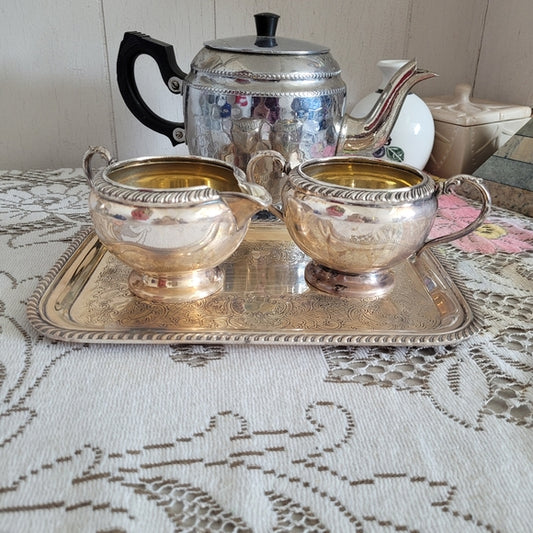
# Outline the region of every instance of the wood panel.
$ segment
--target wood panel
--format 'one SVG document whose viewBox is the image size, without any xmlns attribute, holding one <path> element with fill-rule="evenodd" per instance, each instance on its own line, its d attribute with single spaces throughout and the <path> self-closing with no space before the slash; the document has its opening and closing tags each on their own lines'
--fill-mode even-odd
<svg viewBox="0 0 533 533">
<path fill-rule="evenodd" d="M 480 56 L 475 89 L 475 95 L 481 98 L 513 104 L 533 106 L 533 5 L 531 0 L 507 0 L 503 2 L 490 2 L 487 17 Z"/>
<path fill-rule="evenodd" d="M 408 32 L 408 42 L 407 51 L 409 56 L 418 58 L 419 64 L 439 74 L 439 78 L 434 78 L 417 86 L 416 91 L 421 96 L 445 94 L 453 94 L 455 86 L 460 83 L 468 83 L 473 85 L 481 42 L 486 8 L 488 0 L 448 0 L 444 3 L 440 0 L 413 0 L 413 7 Z"/>
<path fill-rule="evenodd" d="M 36 168 L 80 167 L 83 153 L 91 143 L 99 142 L 112 145 L 112 120 L 108 76 L 105 58 L 105 44 L 99 2 L 72 2 L 68 0 L 42 0 L 38 3 L 27 0 L 15 2 L 2 2 L 0 9 L 0 29 L 2 37 L 0 60 L 0 114 L 1 120 L 0 167 L 21 169 Z"/>
</svg>

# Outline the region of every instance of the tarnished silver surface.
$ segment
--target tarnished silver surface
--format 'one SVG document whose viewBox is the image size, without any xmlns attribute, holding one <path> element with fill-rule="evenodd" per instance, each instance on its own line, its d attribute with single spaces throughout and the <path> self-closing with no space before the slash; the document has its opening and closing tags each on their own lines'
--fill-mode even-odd
<svg viewBox="0 0 533 533">
<path fill-rule="evenodd" d="M 315 267 L 308 269 L 307 281 L 323 290 L 342 295 L 381 294 L 392 288 L 395 278 L 388 273 L 392 267 L 419 254 L 423 248 L 457 239 L 473 231 L 482 223 L 490 208 L 490 197 L 480 180 L 467 176 L 452 178 L 443 185 L 435 183 L 428 174 L 411 167 L 368 158 L 346 156 L 308 160 L 290 171 L 281 191 L 282 209 L 270 208 L 285 221 L 289 233 L 299 248 L 314 260 Z M 476 187 L 482 198 L 482 207 L 476 219 L 464 228 L 432 241 L 426 241 L 437 213 L 437 195 L 450 192 L 465 181 Z M 252 166 L 262 157 L 258 155 L 252 160 Z M 264 155 L 269 158 L 273 156 L 271 152 Z M 320 267 L 325 269 L 321 274 Z"/>
<path fill-rule="evenodd" d="M 83 158 L 83 167 L 90 185 L 89 209 L 97 235 L 109 250 L 132 269 L 129 285 L 134 294 L 147 299 L 170 301 L 190 300 L 204 297 L 220 289 L 224 281 L 218 265 L 230 256 L 243 240 L 253 215 L 269 206 L 271 199 L 269 193 L 259 185 L 246 182 L 244 174 L 240 169 L 220 161 L 196 157 L 153 157 L 114 162 L 106 149 L 98 147 L 88 151 Z M 109 164 L 94 176 L 89 163 L 95 155 L 101 155 Z"/>
<path fill-rule="evenodd" d="M 103 343 L 222 343 L 386 345 L 416 345 L 423 346 L 453 344 L 466 338 L 479 329 L 479 320 L 451 277 L 430 252 L 425 252 L 414 262 L 403 262 L 392 270 L 397 282 L 385 297 L 345 298 L 328 294 L 309 287 L 303 274 L 309 259 L 293 243 L 283 225 L 275 222 L 253 222 L 245 239 L 239 248 L 221 267 L 224 273 L 224 284 L 219 292 L 201 300 L 179 303 L 149 302 L 132 296 L 127 284 L 128 268 L 107 251 L 92 231 L 84 231 L 39 285 L 28 304 L 28 315 L 33 326 L 45 336 L 64 341 Z"/>
</svg>

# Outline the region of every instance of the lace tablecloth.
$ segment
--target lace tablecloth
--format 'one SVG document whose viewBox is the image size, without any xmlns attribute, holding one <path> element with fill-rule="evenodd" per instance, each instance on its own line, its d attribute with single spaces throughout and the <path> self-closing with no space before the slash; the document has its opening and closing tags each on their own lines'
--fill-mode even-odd
<svg viewBox="0 0 533 533">
<path fill-rule="evenodd" d="M 439 249 L 482 314 L 482 330 L 456 346 L 379 348 L 366 346 L 168 345 L 68 344 L 38 336 L 27 320 L 26 305 L 38 284 L 88 221 L 87 204 L 88 189 L 79 169 L 1 173 L 0 185 L 0 532 L 218 531 L 445 532 L 527 532 L 533 528 L 533 220 L 496 207 L 483 227 L 470 236 Z M 470 209 L 462 199 L 442 198 L 442 216 L 434 229 L 435 235 L 470 215 Z"/>
</svg>

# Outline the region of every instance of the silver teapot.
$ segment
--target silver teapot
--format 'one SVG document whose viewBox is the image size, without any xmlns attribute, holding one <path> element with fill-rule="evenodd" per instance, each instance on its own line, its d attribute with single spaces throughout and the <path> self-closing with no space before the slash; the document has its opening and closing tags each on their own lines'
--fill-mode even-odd
<svg viewBox="0 0 533 533">
<path fill-rule="evenodd" d="M 262 13 L 255 15 L 256 35 L 208 41 L 192 61 L 188 75 L 178 67 L 172 46 L 137 32 L 126 32 L 121 43 L 117 60 L 117 77 L 121 94 L 130 111 L 146 126 L 168 137 L 173 145 L 186 141 L 190 154 L 220 159 L 244 169 L 254 152 L 271 148 L 279 151 L 293 166 L 308 159 L 348 153 L 374 152 L 386 142 L 406 95 L 415 84 L 436 74 L 418 68 L 415 60 L 408 62 L 391 80 L 372 110 L 364 118 L 355 118 L 344 114 L 346 90 L 339 66 L 326 47 L 308 42 L 275 36 L 279 15 Z M 143 54 L 151 56 L 157 63 L 166 86 L 174 93 L 183 95 L 184 122 L 172 122 L 155 114 L 142 98 L 136 83 L 134 67 L 136 59 Z"/>
</svg>

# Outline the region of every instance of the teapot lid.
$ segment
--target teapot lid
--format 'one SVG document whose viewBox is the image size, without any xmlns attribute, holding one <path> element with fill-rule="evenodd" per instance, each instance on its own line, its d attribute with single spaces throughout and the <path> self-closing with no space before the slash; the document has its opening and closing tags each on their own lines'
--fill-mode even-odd
<svg viewBox="0 0 533 533">
<path fill-rule="evenodd" d="M 207 48 L 227 52 L 272 55 L 303 55 L 324 54 L 329 52 L 329 48 L 310 42 L 282 37 L 276 37 L 275 33 L 276 31 L 279 15 L 272 13 L 260 13 L 255 15 L 256 31 L 256 35 L 250 35 L 231 38 L 225 38 L 209 41 L 204 43 Z"/>
</svg>

